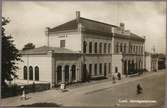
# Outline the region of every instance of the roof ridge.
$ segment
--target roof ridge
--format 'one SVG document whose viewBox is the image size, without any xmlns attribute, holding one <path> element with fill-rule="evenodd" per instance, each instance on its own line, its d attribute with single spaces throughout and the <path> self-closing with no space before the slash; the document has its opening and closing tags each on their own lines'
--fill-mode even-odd
<svg viewBox="0 0 167 108">
<path fill-rule="evenodd" d="M 86 18 L 82 17 L 79 18 L 91 21 L 98 23 L 104 24 L 110 26 L 118 27 L 118 26 L 107 23 L 106 23 L 99 21 Z"/>
<path fill-rule="evenodd" d="M 75 19 L 77 18 L 73 19 L 63 23 L 64 24 L 60 24 L 52 28 L 49 29 L 54 29 L 59 27 L 63 25 L 71 22 L 77 20 Z"/>
</svg>

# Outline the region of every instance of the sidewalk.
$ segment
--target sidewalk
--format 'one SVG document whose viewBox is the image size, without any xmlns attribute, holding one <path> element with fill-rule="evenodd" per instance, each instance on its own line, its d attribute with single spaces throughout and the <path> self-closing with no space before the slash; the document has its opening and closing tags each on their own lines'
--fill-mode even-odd
<svg viewBox="0 0 167 108">
<path fill-rule="evenodd" d="M 66 97 L 70 97 L 70 96 L 74 97 L 79 95 L 82 94 L 88 95 L 89 93 L 98 92 L 98 91 L 113 87 L 126 83 L 128 83 L 130 81 L 139 80 L 149 76 L 162 74 L 165 72 L 163 71 L 159 72 L 148 72 L 143 74 L 143 75 L 131 77 L 125 78 L 116 82 L 117 83 L 113 84 L 112 80 L 107 79 L 99 81 L 94 81 L 87 83 L 87 82 L 80 85 L 68 87 L 67 90 L 69 91 L 65 92 L 61 92 L 61 91 L 54 88 L 53 89 L 41 92 L 27 94 L 27 96 L 30 98 L 27 100 L 20 100 L 20 96 L 7 98 L 1 100 L 1 106 L 17 106 L 25 104 L 30 104 L 40 102 L 55 102 L 59 104 L 63 104 L 63 105 L 68 101 L 64 101 L 67 100 Z"/>
</svg>

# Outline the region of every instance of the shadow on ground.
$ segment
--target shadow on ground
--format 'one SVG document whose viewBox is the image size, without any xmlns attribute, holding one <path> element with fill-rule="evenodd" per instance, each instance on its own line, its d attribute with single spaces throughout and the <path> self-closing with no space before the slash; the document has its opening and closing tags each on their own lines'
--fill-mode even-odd
<svg viewBox="0 0 167 108">
<path fill-rule="evenodd" d="M 23 105 L 17 106 L 20 107 L 58 107 L 62 106 L 55 103 L 35 103 L 33 104 Z"/>
</svg>

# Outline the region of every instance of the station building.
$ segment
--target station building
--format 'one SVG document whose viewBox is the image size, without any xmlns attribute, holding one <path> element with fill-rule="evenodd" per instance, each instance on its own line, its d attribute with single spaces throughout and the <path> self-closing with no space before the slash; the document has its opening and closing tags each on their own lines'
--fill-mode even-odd
<svg viewBox="0 0 167 108">
<path fill-rule="evenodd" d="M 45 81 L 51 83 L 52 86 L 58 85 L 62 83 L 70 84 L 75 82 L 86 81 L 93 79 L 102 78 L 110 78 L 115 73 L 121 73 L 122 76 L 127 76 L 132 74 L 136 74 L 144 68 L 144 45 L 145 39 L 135 34 L 130 32 L 129 30 L 125 30 L 125 25 L 122 23 L 118 26 L 84 18 L 80 17 L 80 13 L 78 10 L 76 13 L 76 18 L 70 21 L 58 26 L 51 28 L 47 28 L 48 45 L 28 50 L 21 51 L 23 62 L 19 64 L 19 73 L 20 79 L 36 81 Z"/>
</svg>

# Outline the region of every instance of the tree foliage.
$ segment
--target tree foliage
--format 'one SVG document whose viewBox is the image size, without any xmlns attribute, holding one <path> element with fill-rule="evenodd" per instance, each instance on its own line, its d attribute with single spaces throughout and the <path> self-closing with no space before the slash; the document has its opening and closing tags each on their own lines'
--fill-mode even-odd
<svg viewBox="0 0 167 108">
<path fill-rule="evenodd" d="M 23 50 L 34 49 L 35 47 L 36 46 L 32 43 L 28 43 L 25 45 L 24 46 Z"/>
<path fill-rule="evenodd" d="M 15 46 L 13 42 L 15 41 L 11 39 L 13 38 L 12 37 L 11 35 L 7 35 L 5 32 L 5 25 L 7 25 L 10 21 L 10 20 L 3 17 L 2 18 L 2 26 L 1 30 L 2 42 L 2 66 L 1 79 L 1 83 L 2 85 L 6 84 L 5 81 L 11 81 L 15 78 L 17 77 L 16 72 L 18 68 L 16 65 L 17 60 L 18 61 L 22 61 L 21 58 L 21 54 L 20 56 L 19 51 Z"/>
</svg>

